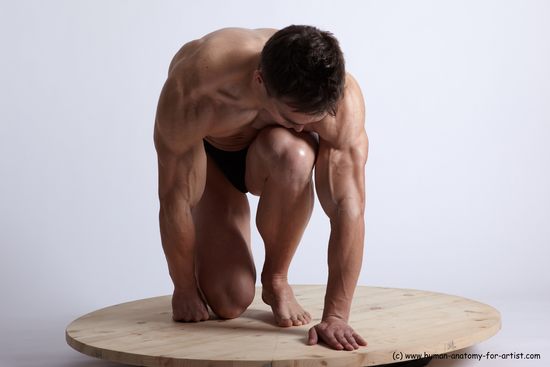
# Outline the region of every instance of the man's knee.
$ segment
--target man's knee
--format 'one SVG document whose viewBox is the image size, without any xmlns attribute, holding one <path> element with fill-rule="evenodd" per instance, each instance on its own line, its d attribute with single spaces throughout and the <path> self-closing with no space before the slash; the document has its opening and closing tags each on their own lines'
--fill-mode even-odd
<svg viewBox="0 0 550 367">
<path fill-rule="evenodd" d="M 247 294 L 230 295 L 226 294 L 220 297 L 215 301 L 210 303 L 210 306 L 213 312 L 221 318 L 228 319 L 236 318 L 240 316 L 249 306 L 252 302 L 254 297 L 253 292 L 251 296 Z"/>
<path fill-rule="evenodd" d="M 209 291 L 203 290 L 207 299 L 209 305 L 214 313 L 220 317 L 226 319 L 238 318 L 249 306 L 253 301 L 255 293 L 255 285 L 254 281 L 246 280 L 241 281 L 235 281 L 231 283 L 226 283 L 225 285 L 218 283 L 215 287 L 211 287 Z"/>
<path fill-rule="evenodd" d="M 248 305 L 239 305 L 234 304 L 230 305 L 226 305 L 220 306 L 215 308 L 211 306 L 212 309 L 215 314 L 219 317 L 223 319 L 231 319 L 239 317 L 248 307 Z"/>
<path fill-rule="evenodd" d="M 302 186 L 310 181 L 312 172 L 316 157 L 317 148 L 317 144 L 314 137 L 309 133 L 296 133 L 284 128 L 273 128 L 266 131 L 263 137 L 264 141 L 264 158 L 269 165 L 270 177 L 284 184 Z"/>
</svg>

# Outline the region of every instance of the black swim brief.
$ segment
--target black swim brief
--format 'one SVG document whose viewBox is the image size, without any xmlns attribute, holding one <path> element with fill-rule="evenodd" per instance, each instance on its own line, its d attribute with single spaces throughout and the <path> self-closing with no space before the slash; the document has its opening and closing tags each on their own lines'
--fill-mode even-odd
<svg viewBox="0 0 550 367">
<path fill-rule="evenodd" d="M 215 147 L 203 139 L 205 150 L 208 155 L 213 159 L 224 175 L 232 184 L 235 188 L 244 193 L 248 192 L 245 182 L 246 162 L 246 158 L 248 147 L 238 151 L 225 151 Z"/>
</svg>

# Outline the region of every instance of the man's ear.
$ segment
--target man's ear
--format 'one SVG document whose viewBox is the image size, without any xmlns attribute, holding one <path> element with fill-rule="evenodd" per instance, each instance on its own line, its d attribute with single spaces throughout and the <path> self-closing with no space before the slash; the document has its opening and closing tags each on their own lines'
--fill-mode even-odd
<svg viewBox="0 0 550 367">
<path fill-rule="evenodd" d="M 260 84 L 264 84 L 262 72 L 260 69 L 256 69 L 254 73 L 255 80 Z"/>
</svg>

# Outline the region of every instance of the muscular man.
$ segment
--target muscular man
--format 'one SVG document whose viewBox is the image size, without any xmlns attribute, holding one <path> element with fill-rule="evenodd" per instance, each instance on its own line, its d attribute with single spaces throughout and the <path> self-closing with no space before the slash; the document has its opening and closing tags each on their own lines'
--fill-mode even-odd
<svg viewBox="0 0 550 367">
<path fill-rule="evenodd" d="M 256 274 L 250 243 L 250 212 L 246 192 L 260 197 L 256 217 L 256 224 L 265 246 L 265 260 L 261 275 L 263 301 L 271 307 L 277 324 L 282 327 L 305 325 L 311 321 L 311 316 L 297 301 L 287 281 L 289 265 L 312 213 L 314 200 L 313 167 L 318 198 L 330 221 L 331 231 L 328 247 L 329 275 L 321 322 L 309 329 L 308 345 L 323 341 L 334 349 L 354 350 L 367 343 L 348 323 L 351 304 L 361 267 L 363 253 L 365 192 L 364 172 L 368 151 L 368 140 L 364 127 L 365 109 L 362 95 L 356 80 L 345 70 L 343 56 L 337 40 L 330 34 L 314 27 L 293 25 L 280 30 L 229 28 L 219 30 L 184 45 L 173 58 L 159 99 L 154 132 L 154 140 L 158 156 L 160 209 L 159 216 L 162 244 L 174 286 L 172 301 L 173 320 L 185 322 L 207 320 L 209 316 L 207 305 L 221 318 L 237 318 L 254 299 Z"/>
</svg>

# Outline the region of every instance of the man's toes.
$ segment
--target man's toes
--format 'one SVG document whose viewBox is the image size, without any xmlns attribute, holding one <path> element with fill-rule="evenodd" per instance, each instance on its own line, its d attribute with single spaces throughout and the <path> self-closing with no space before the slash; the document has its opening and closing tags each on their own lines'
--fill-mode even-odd
<svg viewBox="0 0 550 367">
<path fill-rule="evenodd" d="M 277 324 L 282 327 L 289 327 L 293 325 L 293 323 L 291 319 L 280 319 L 280 317 L 277 321 Z"/>
<path fill-rule="evenodd" d="M 296 326 L 300 326 L 304 324 L 303 320 L 300 319 L 299 316 L 296 316 L 294 320 L 293 318 L 293 325 Z"/>
</svg>

